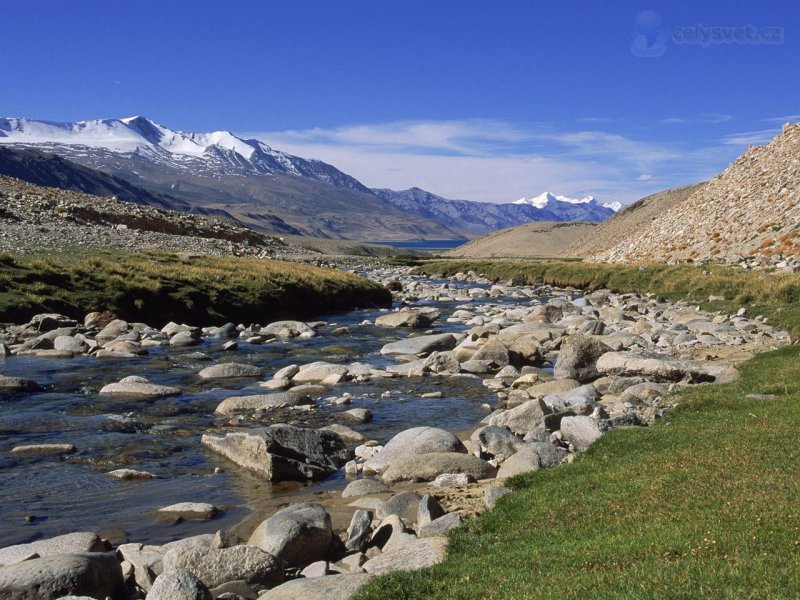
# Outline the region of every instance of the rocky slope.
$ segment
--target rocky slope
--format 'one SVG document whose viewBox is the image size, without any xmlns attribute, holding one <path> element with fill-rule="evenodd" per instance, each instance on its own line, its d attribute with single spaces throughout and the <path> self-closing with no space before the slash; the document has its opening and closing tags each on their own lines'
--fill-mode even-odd
<svg viewBox="0 0 800 600">
<path fill-rule="evenodd" d="M 131 250 L 155 249 L 211 255 L 240 255 L 292 259 L 310 259 L 324 255 L 390 256 L 401 252 L 394 248 L 343 241 L 323 240 L 293 236 L 280 238 L 254 231 L 238 223 L 222 218 L 181 213 L 146 205 L 120 201 L 115 197 L 103 197 L 66 190 L 34 185 L 17 179 L 0 175 L 0 252 L 74 251 L 80 248 L 111 248 Z"/>
<path fill-rule="evenodd" d="M 565 251 L 578 240 L 593 236 L 595 230 L 602 226 L 594 223 L 576 222 L 534 222 L 493 232 L 447 252 L 443 255 L 453 257 L 485 258 L 498 257 L 556 257 L 569 256 Z"/>
<path fill-rule="evenodd" d="M 583 236 L 576 241 L 564 251 L 564 256 L 572 256 L 581 257 L 594 255 L 607 250 L 634 234 L 638 229 L 648 225 L 656 217 L 701 188 L 705 184 L 701 183 L 671 189 L 653 194 L 639 200 L 625 208 L 609 219 L 597 225 L 589 235 Z"/>
<path fill-rule="evenodd" d="M 608 262 L 631 262 L 716 261 L 742 263 L 784 264 L 800 254 L 800 125 L 785 125 L 782 133 L 764 146 L 751 148 L 706 185 L 655 218 L 609 248 L 591 255 L 592 259 Z"/>
</svg>

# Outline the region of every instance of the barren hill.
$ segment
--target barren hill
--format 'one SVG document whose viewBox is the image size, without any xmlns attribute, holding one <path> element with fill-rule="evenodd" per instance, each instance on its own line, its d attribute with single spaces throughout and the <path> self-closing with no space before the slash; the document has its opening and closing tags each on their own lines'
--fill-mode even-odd
<svg viewBox="0 0 800 600">
<path fill-rule="evenodd" d="M 566 256 L 565 251 L 579 239 L 592 233 L 600 225 L 583 222 L 533 222 L 519 226 L 496 231 L 444 253 L 445 256 L 478 258 L 501 257 L 555 257 Z"/>
<path fill-rule="evenodd" d="M 664 262 L 698 260 L 737 262 L 748 256 L 766 263 L 778 261 L 785 257 L 800 255 L 800 125 L 787 125 L 781 134 L 763 146 L 750 148 L 724 171 L 684 200 L 677 203 L 647 224 L 637 229 L 634 234 L 621 239 L 614 246 L 592 255 L 592 259 L 607 262 Z"/>
<path fill-rule="evenodd" d="M 565 251 L 564 255 L 584 257 L 598 254 L 612 248 L 635 233 L 639 229 L 645 226 L 661 214 L 703 187 L 704 183 L 700 183 L 671 189 L 656 193 L 636 201 L 609 219 L 599 224 Z"/>
</svg>

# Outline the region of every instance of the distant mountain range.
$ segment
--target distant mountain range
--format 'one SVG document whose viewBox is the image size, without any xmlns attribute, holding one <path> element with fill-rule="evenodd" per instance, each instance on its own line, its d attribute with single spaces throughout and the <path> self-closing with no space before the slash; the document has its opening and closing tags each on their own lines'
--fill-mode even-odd
<svg viewBox="0 0 800 600">
<path fill-rule="evenodd" d="M 522 199 L 511 203 L 495 204 L 461 200 L 450 200 L 418 188 L 413 188 L 403 191 L 395 191 L 387 189 L 372 189 L 374 193 L 398 207 L 419 217 L 434 220 L 469 239 L 493 231 L 536 221 L 581 221 L 598 222 L 610 217 L 619 209 L 617 205 L 603 205 L 591 197 L 580 199 L 573 199 L 562 196 L 556 196 L 547 192 L 531 200 Z"/>
<path fill-rule="evenodd" d="M 256 139 L 243 139 L 229 132 L 187 133 L 171 130 L 143 117 L 65 123 L 0 117 L 0 149 L 7 148 L 0 156 L 0 172 L 36 183 L 100 194 L 112 194 L 124 199 L 187 212 L 227 216 L 260 231 L 360 240 L 449 239 L 472 238 L 493 230 L 533 221 L 602 220 L 615 213 L 613 205 L 603 205 L 590 197 L 578 200 L 545 193 L 531 201 L 523 200 L 506 204 L 493 204 L 462 200 L 449 200 L 417 188 L 398 192 L 384 189 L 371 190 L 355 179 L 323 161 L 302 158 L 276 150 Z"/>
</svg>

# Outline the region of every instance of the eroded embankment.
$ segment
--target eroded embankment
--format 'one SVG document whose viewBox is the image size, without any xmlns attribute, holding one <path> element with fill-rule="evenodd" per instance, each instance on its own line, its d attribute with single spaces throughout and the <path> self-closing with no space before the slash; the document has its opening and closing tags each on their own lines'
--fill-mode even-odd
<svg viewBox="0 0 800 600">
<path fill-rule="evenodd" d="M 0 321 L 25 322 L 37 313 L 56 312 L 81 320 L 86 313 L 94 311 L 109 311 L 120 318 L 162 325 L 171 320 L 204 324 L 252 321 L 260 322 L 303 317 L 352 309 L 357 307 L 388 306 L 391 302 L 391 294 L 376 283 L 349 273 L 280 261 L 225 257 L 183 257 L 173 254 L 150 252 L 136 253 L 108 252 L 70 258 L 66 256 L 35 258 L 0 255 Z"/>
</svg>

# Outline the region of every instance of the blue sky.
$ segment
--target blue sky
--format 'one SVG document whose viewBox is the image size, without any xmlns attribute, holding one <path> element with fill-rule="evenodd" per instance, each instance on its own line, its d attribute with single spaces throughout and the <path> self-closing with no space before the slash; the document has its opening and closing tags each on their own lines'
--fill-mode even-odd
<svg viewBox="0 0 800 600">
<path fill-rule="evenodd" d="M 445 196 L 499 202 L 551 191 L 573 195 L 591 193 L 603 200 L 631 201 L 647 193 L 713 176 L 752 143 L 762 143 L 779 132 L 781 122 L 800 118 L 800 7 L 788 1 L 734 2 L 553 0 L 549 2 L 373 0 L 212 1 L 6 0 L 2 3 L 3 32 L 0 36 L 0 115 L 66 121 L 143 114 L 171 128 L 188 131 L 228 130 L 260 137 L 277 148 L 328 161 L 372 186 L 402 188 L 417 185 Z"/>
</svg>

